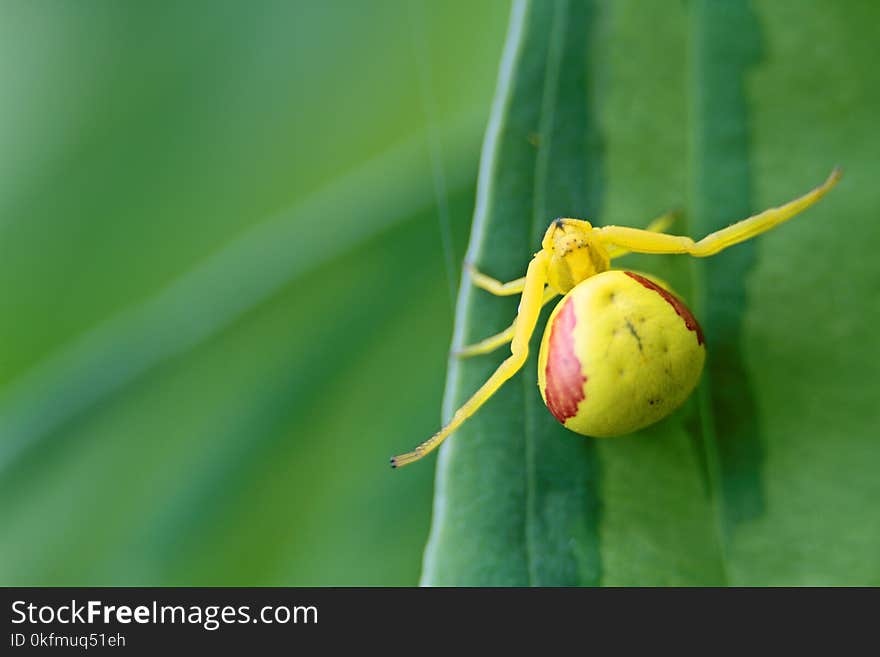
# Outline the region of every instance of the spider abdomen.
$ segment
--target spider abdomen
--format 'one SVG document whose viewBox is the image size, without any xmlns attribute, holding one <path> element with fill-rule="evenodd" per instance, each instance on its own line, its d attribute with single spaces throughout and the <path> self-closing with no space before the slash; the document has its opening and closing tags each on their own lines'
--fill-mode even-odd
<svg viewBox="0 0 880 657">
<path fill-rule="evenodd" d="M 541 344 L 538 361 L 538 382 L 542 397 L 553 415 L 570 430 L 587 436 L 608 437 L 630 433 L 662 419 L 682 404 L 692 392 L 700 377 L 705 359 L 705 348 L 701 327 L 684 303 L 663 287 L 639 274 L 616 270 L 601 273 L 586 279 L 564 296 L 549 318 Z"/>
</svg>

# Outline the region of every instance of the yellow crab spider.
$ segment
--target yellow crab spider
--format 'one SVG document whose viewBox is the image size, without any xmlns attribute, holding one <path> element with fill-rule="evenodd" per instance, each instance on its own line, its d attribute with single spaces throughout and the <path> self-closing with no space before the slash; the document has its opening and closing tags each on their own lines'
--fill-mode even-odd
<svg viewBox="0 0 880 657">
<path fill-rule="evenodd" d="M 551 412 L 563 425 L 579 434 L 596 437 L 612 437 L 638 430 L 664 418 L 685 401 L 698 382 L 706 356 L 702 330 L 691 312 L 664 282 L 642 273 L 611 269 L 610 260 L 628 252 L 655 254 L 684 254 L 705 258 L 769 230 L 818 202 L 837 182 L 842 174 L 836 167 L 823 184 L 797 199 L 739 221 L 696 242 L 689 237 L 664 234 L 672 215 L 665 215 L 644 229 L 610 226 L 595 228 L 585 220 L 561 218 L 551 222 L 524 277 L 504 284 L 471 268 L 469 274 L 474 285 L 498 296 L 521 294 L 517 316 L 509 329 L 457 352 L 463 357 L 487 353 L 509 342 L 511 353 L 481 387 L 453 415 L 448 424 L 410 452 L 391 458 L 391 467 L 400 467 L 418 460 L 434 450 L 524 365 L 541 308 L 560 294 L 564 296 L 551 313 L 541 343 L 538 360 L 538 383 L 543 400 Z"/>
</svg>

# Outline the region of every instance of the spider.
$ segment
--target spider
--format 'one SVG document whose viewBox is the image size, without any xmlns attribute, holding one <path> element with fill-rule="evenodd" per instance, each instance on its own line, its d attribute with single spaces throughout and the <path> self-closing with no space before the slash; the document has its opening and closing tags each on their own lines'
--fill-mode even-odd
<svg viewBox="0 0 880 657">
<path fill-rule="evenodd" d="M 611 260 L 630 252 L 653 254 L 684 254 L 705 258 L 771 229 L 812 206 L 838 182 L 842 172 L 836 167 L 825 182 L 797 199 L 739 221 L 696 242 L 689 237 L 664 234 L 674 215 L 663 215 L 644 229 L 615 226 L 593 227 L 588 221 L 569 218 L 554 219 L 544 234 L 539 251 L 533 255 L 524 277 L 503 283 L 468 266 L 472 284 L 497 296 L 522 295 L 514 323 L 503 332 L 457 351 L 463 357 L 485 354 L 510 342 L 511 353 L 442 429 L 411 451 L 390 459 L 395 468 L 415 462 L 430 453 L 480 408 L 527 360 L 529 344 L 543 306 L 564 294 L 548 319 L 538 357 L 538 384 L 543 400 L 553 415 L 567 428 L 585 436 L 608 437 L 630 433 L 665 418 L 686 400 L 698 382 L 706 356 L 702 329 L 688 308 L 663 281 L 644 273 L 611 269 Z"/>
</svg>

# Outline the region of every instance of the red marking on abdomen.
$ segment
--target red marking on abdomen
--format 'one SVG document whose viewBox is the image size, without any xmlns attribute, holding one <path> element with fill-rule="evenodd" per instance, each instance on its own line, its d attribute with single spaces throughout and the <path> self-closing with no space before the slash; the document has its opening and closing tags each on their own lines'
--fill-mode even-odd
<svg viewBox="0 0 880 657">
<path fill-rule="evenodd" d="M 659 294 L 673 307 L 675 311 L 684 321 L 687 328 L 692 331 L 696 332 L 698 344 L 702 345 L 704 342 L 704 338 L 701 327 L 691 312 L 683 302 L 668 291 L 646 278 L 632 272 L 626 271 L 624 273 L 640 283 L 645 287 L 655 291 Z"/>
<path fill-rule="evenodd" d="M 584 399 L 584 384 L 587 379 L 583 374 L 581 364 L 574 351 L 574 330 L 577 320 L 571 300 L 567 299 L 554 320 L 551 330 L 547 352 L 545 397 L 547 406 L 551 413 L 562 423 L 567 419 L 576 415 L 579 402 Z"/>
</svg>

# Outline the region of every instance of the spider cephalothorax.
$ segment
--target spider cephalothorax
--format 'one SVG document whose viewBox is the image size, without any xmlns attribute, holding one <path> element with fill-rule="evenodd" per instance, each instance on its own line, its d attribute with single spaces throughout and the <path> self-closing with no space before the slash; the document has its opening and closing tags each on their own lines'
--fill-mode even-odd
<svg viewBox="0 0 880 657">
<path fill-rule="evenodd" d="M 596 274 L 606 271 L 610 268 L 610 259 L 608 251 L 602 243 L 594 237 L 594 230 L 588 221 L 566 218 L 561 218 L 554 221 L 545 234 L 542 244 L 542 250 L 548 254 L 547 271 L 548 285 L 561 294 L 565 294 L 581 281 Z"/>
</svg>

